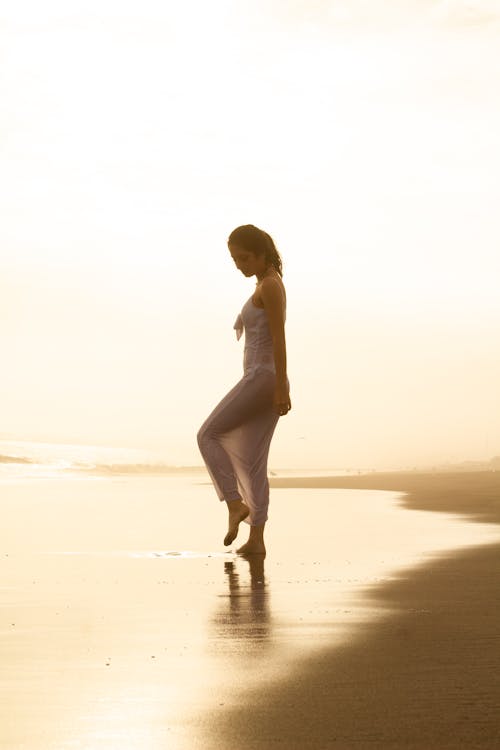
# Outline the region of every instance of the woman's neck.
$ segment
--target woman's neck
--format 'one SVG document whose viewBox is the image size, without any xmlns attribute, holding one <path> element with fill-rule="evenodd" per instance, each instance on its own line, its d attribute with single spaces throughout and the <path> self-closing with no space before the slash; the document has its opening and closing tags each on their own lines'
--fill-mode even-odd
<svg viewBox="0 0 500 750">
<path fill-rule="evenodd" d="M 263 273 L 256 273 L 257 283 L 256 281 L 257 284 L 261 282 L 265 277 L 269 276 L 273 276 L 277 273 L 274 267 L 275 266 L 270 265 L 266 269 L 261 272 Z"/>
</svg>

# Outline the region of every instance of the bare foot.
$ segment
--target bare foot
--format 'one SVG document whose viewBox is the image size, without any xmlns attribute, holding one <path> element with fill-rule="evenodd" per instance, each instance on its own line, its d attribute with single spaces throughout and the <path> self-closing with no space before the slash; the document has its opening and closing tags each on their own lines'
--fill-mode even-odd
<svg viewBox="0 0 500 750">
<path fill-rule="evenodd" d="M 264 543 L 260 541 L 249 541 L 241 547 L 237 549 L 237 553 L 245 556 L 250 555 L 266 555 L 266 549 Z"/>
<path fill-rule="evenodd" d="M 249 514 L 249 509 L 243 502 L 233 501 L 228 504 L 229 511 L 228 524 L 228 530 L 224 540 L 224 545 L 227 546 L 231 544 L 236 538 L 238 533 L 239 525 Z"/>
</svg>

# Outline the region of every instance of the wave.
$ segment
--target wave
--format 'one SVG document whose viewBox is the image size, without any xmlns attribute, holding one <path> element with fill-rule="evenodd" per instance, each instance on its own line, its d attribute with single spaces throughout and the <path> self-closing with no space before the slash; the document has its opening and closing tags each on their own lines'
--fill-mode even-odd
<svg viewBox="0 0 500 750">
<path fill-rule="evenodd" d="M 70 467 L 66 471 L 90 473 L 100 475 L 152 475 L 198 473 L 205 473 L 205 468 L 201 466 L 176 466 L 160 463 L 138 463 L 126 464 L 128 463 L 96 464 L 92 465 L 75 463 Z"/>
<path fill-rule="evenodd" d="M 3 455 L 0 454 L 0 464 L 32 464 L 33 462 L 31 459 L 27 458 L 13 456 Z"/>
<path fill-rule="evenodd" d="M 8 476 L 23 477 L 45 476 L 49 477 L 76 476 L 127 476 L 152 475 L 156 476 L 205 473 L 205 468 L 201 466 L 173 466 L 162 463 L 92 463 L 61 461 L 45 462 L 23 457 L 0 455 L 0 475 L 4 477 Z"/>
<path fill-rule="evenodd" d="M 180 466 L 167 463 L 160 455 L 141 449 L 126 449 L 107 446 L 0 440 L 0 478 L 16 478 L 80 476 L 98 476 L 102 477 L 120 475 L 132 476 L 141 475 L 169 475 L 201 473 L 205 471 L 204 466 Z"/>
</svg>

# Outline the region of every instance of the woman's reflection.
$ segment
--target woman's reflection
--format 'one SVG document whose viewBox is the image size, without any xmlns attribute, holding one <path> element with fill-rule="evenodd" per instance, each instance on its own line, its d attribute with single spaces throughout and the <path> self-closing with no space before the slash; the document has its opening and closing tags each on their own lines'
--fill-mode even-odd
<svg viewBox="0 0 500 750">
<path fill-rule="evenodd" d="M 228 592 L 220 595 L 222 602 L 215 614 L 213 622 L 217 633 L 217 637 L 223 640 L 225 651 L 229 643 L 237 652 L 243 646 L 247 652 L 249 645 L 254 646 L 257 651 L 262 649 L 269 641 L 271 629 L 269 590 L 265 579 L 263 555 L 257 555 L 246 558 L 241 557 L 236 560 L 224 561 L 224 571 L 228 585 Z"/>
</svg>

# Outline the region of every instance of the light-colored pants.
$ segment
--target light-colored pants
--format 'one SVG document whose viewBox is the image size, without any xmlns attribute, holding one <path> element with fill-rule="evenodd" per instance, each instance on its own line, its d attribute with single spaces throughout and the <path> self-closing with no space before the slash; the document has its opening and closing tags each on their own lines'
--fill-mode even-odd
<svg viewBox="0 0 500 750">
<path fill-rule="evenodd" d="M 273 411 L 273 400 L 275 381 L 275 373 L 269 370 L 259 369 L 244 376 L 218 404 L 198 431 L 198 445 L 220 501 L 241 499 L 251 509 L 247 521 L 252 525 L 261 525 L 268 519 L 269 487 L 267 472 L 267 463 L 270 444 L 279 416 Z"/>
</svg>

